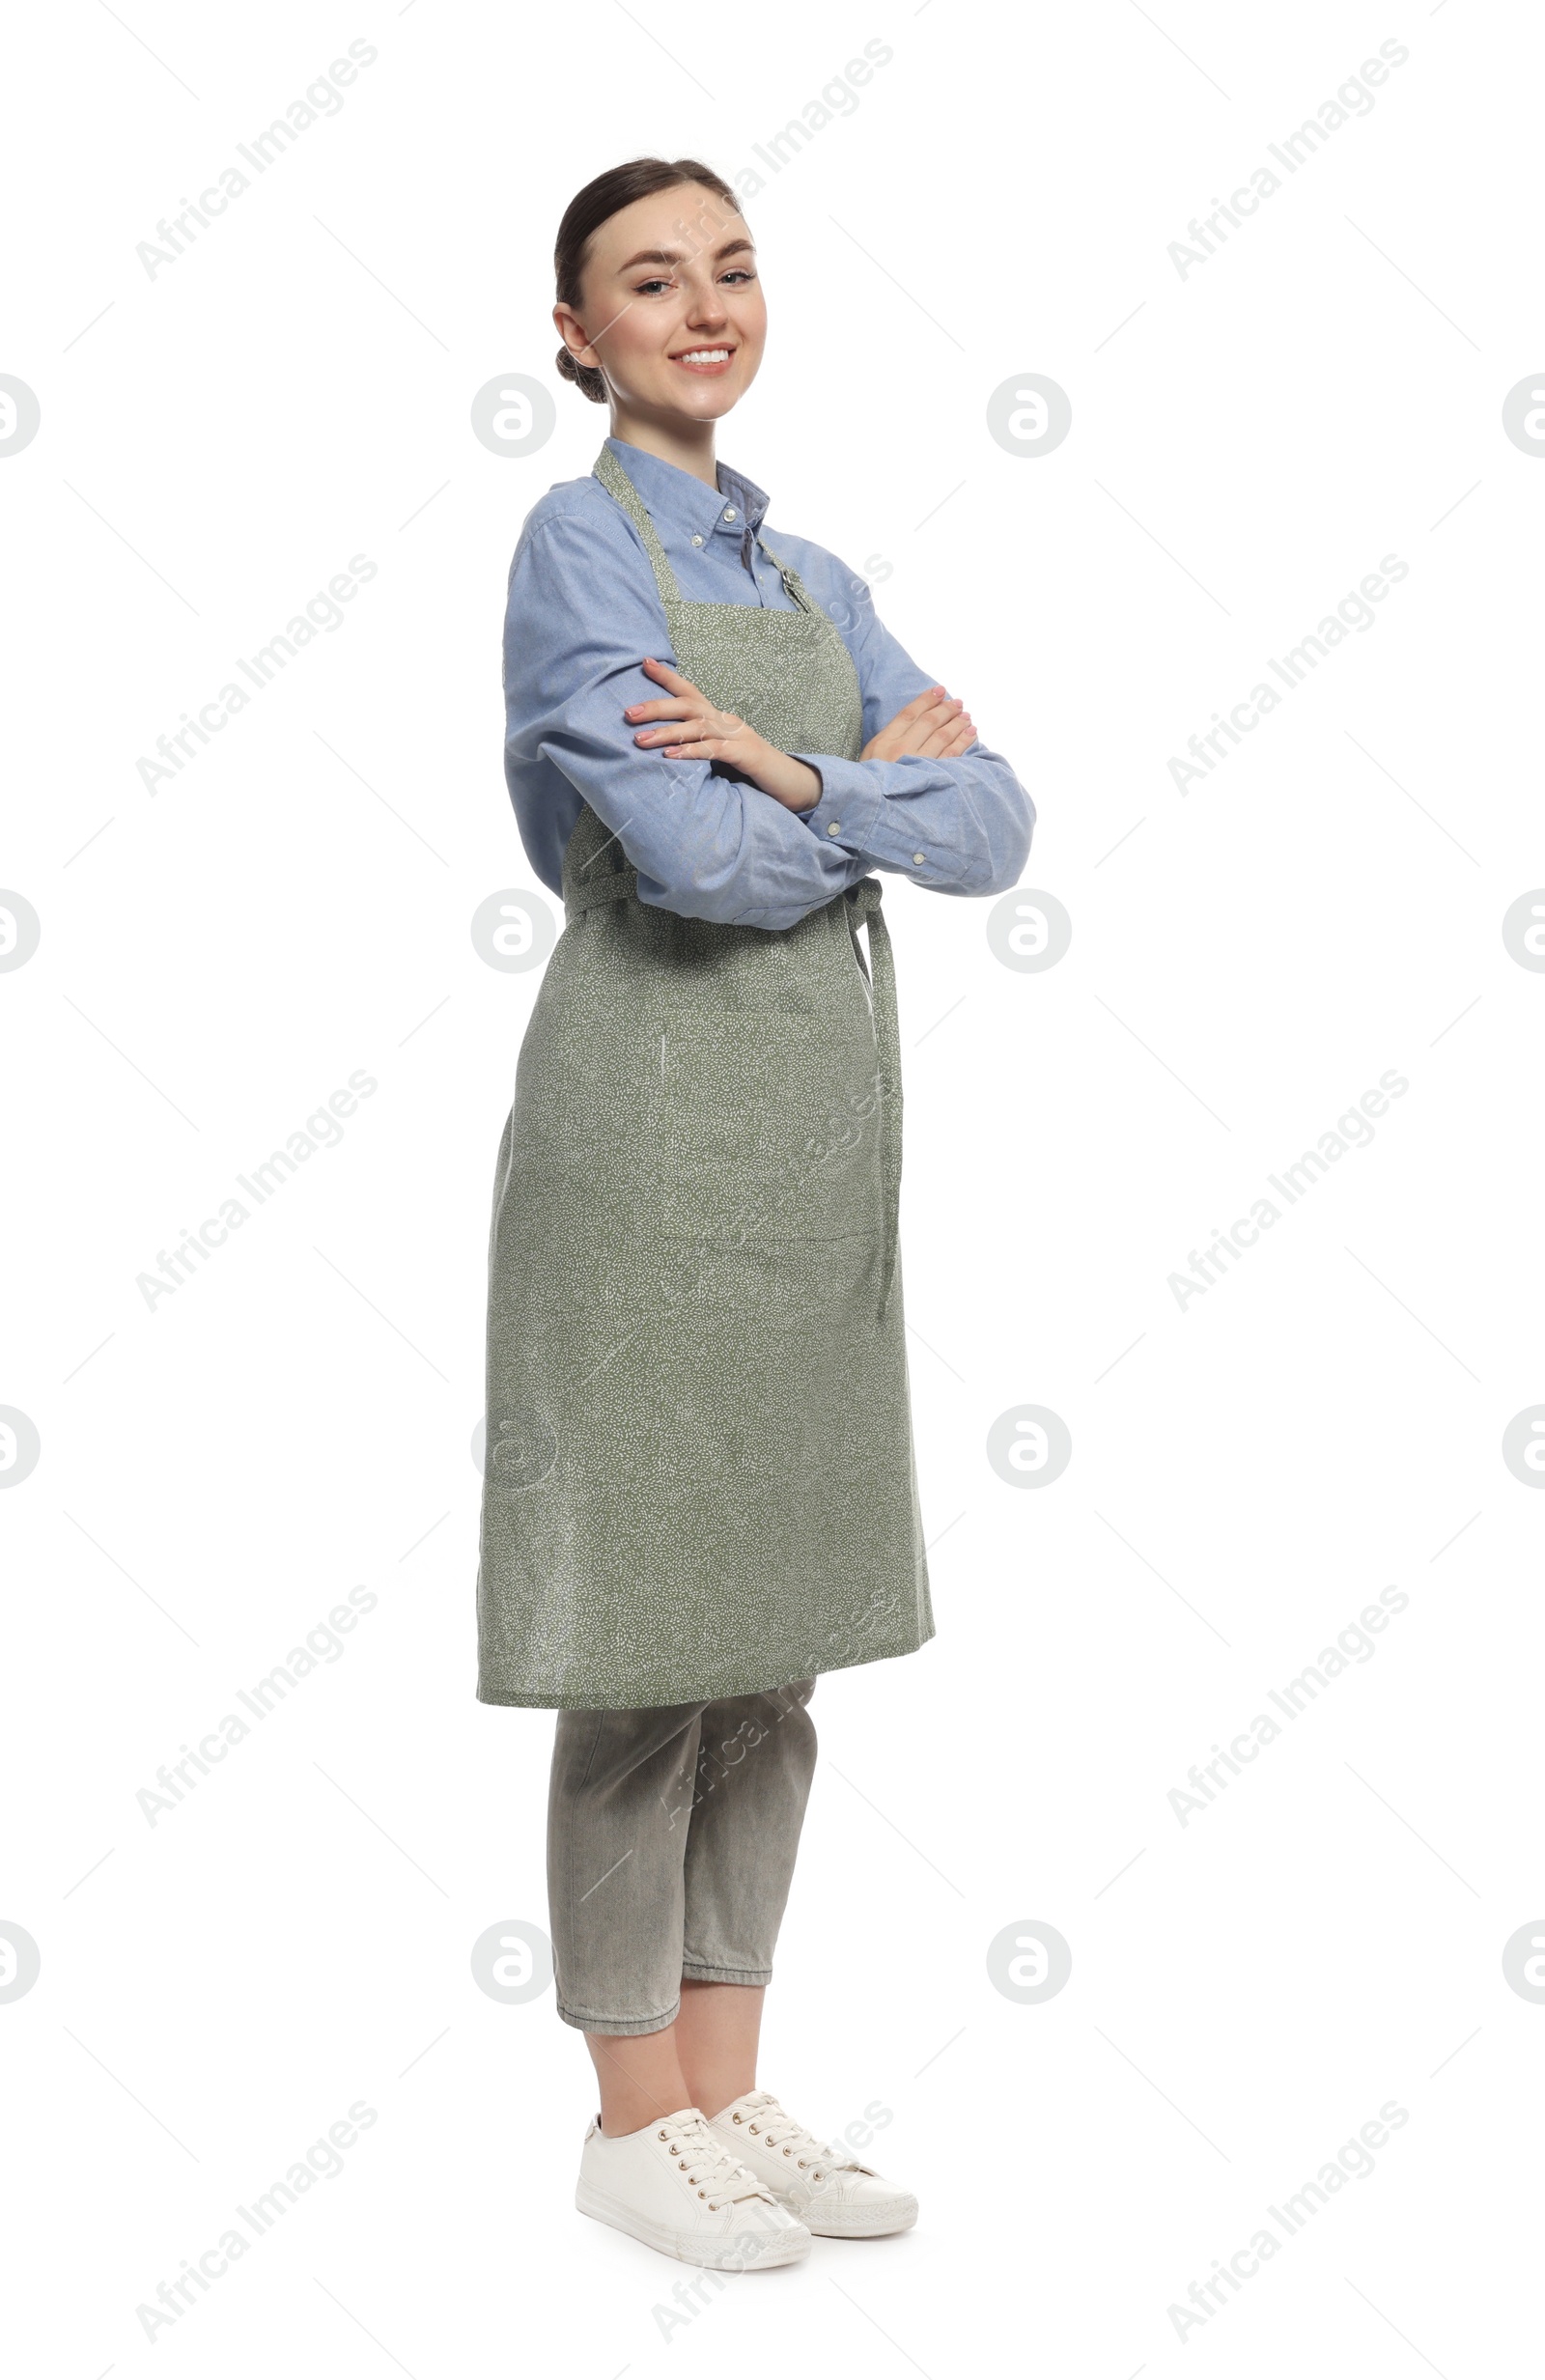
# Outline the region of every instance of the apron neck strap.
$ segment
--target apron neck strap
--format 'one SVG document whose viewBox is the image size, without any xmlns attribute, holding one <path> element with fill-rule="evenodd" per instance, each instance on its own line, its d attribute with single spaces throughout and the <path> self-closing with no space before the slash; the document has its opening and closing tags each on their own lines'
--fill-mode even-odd
<svg viewBox="0 0 1545 2380">
<path fill-rule="evenodd" d="M 608 447 L 604 445 L 593 467 L 593 473 L 628 513 L 637 526 L 651 564 L 660 599 L 667 609 L 685 601 L 650 516 L 632 480 Z M 762 549 L 777 570 L 788 594 L 799 608 L 825 619 L 827 615 L 809 594 L 794 568 L 781 562 L 758 530 L 755 534 Z"/>
<path fill-rule="evenodd" d="M 650 560 L 660 594 L 667 610 L 683 599 L 652 519 L 630 477 L 604 444 L 593 467 L 593 473 L 629 514 L 638 529 Z"/>
<path fill-rule="evenodd" d="M 785 590 L 800 608 L 822 619 L 829 626 L 832 625 L 828 615 L 809 594 L 797 571 L 790 565 L 783 563 L 758 530 L 757 539 L 764 552 L 778 570 Z"/>
</svg>

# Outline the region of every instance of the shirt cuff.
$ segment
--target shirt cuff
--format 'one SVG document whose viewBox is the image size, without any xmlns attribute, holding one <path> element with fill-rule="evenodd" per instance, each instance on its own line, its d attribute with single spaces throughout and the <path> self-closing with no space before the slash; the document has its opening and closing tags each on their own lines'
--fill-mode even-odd
<svg viewBox="0 0 1545 2380">
<path fill-rule="evenodd" d="M 852 853 L 865 852 L 885 799 L 873 774 L 864 764 L 830 755 L 801 752 L 793 755 L 817 771 L 822 780 L 822 794 L 813 807 L 797 814 L 804 820 L 811 831 Z"/>
</svg>

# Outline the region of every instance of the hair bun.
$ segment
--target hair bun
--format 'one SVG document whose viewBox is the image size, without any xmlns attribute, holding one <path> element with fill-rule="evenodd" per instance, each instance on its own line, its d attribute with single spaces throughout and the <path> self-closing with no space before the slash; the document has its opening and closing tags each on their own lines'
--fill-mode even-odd
<svg viewBox="0 0 1545 2380">
<path fill-rule="evenodd" d="M 587 398 L 596 403 L 607 403 L 607 394 L 604 376 L 598 369 L 581 365 L 565 343 L 557 350 L 556 362 L 559 375 L 576 385 Z"/>
</svg>

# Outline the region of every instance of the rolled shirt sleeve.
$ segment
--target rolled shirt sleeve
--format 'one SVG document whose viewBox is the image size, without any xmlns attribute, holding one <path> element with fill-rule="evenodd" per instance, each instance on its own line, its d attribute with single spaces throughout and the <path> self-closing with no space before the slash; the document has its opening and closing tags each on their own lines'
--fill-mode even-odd
<svg viewBox="0 0 1545 2380">
<path fill-rule="evenodd" d="M 646 554 L 621 512 L 604 529 L 582 503 L 529 518 L 512 565 L 505 625 L 506 773 L 518 809 L 551 795 L 554 769 L 612 831 L 637 872 L 639 900 L 688 916 L 777 931 L 791 926 L 863 877 L 872 863 L 845 838 L 811 833 L 804 817 L 741 778 L 715 772 L 712 762 L 675 758 L 632 741 L 638 725 L 623 716 L 627 706 L 660 697 L 665 691 L 641 669 L 646 656 L 679 667 Z"/>
<path fill-rule="evenodd" d="M 904 873 L 929 890 L 978 897 L 1010 889 L 1019 880 L 1028 855 L 1035 817 L 1034 805 L 1007 760 L 978 740 L 961 756 L 946 761 L 907 754 L 893 761 L 857 761 L 810 752 L 797 754 L 822 776 L 822 796 L 813 807 L 798 815 L 805 830 L 817 843 L 862 857 L 871 867 Z M 858 671 L 863 697 L 863 735 L 866 743 L 908 703 L 939 682 L 920 669 L 879 619 L 866 584 L 844 566 L 844 636 Z"/>
</svg>

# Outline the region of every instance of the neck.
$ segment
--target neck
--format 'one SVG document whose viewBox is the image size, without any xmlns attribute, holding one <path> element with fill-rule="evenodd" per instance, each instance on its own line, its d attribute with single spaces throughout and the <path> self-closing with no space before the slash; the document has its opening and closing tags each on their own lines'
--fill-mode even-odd
<svg viewBox="0 0 1545 2380">
<path fill-rule="evenodd" d="M 690 421 L 632 409 L 612 401 L 610 434 L 691 474 L 716 492 L 717 485 L 715 447 L 715 423 Z"/>
</svg>

